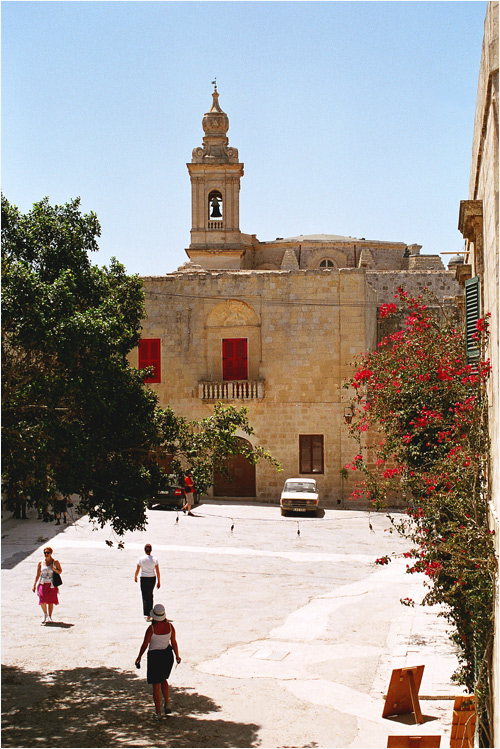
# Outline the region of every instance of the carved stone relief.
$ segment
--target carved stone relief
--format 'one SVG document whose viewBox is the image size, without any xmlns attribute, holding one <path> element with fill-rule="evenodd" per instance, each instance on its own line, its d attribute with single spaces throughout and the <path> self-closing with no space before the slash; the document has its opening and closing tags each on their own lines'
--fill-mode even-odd
<svg viewBox="0 0 500 749">
<path fill-rule="evenodd" d="M 207 144 L 203 146 L 194 148 L 192 152 L 192 163 L 203 163 L 206 159 L 211 160 L 215 159 L 230 163 L 238 163 L 238 149 L 236 148 L 221 144 Z"/>
<path fill-rule="evenodd" d="M 254 310 L 247 304 L 238 300 L 226 300 L 217 304 L 210 312 L 207 319 L 207 327 L 230 327 L 253 326 L 259 325 L 258 317 Z"/>
</svg>

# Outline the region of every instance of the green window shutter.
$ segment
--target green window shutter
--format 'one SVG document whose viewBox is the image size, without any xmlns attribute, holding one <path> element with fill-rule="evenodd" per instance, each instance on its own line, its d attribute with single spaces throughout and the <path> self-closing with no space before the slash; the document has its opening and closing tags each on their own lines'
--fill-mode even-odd
<svg viewBox="0 0 500 749">
<path fill-rule="evenodd" d="M 466 334 L 466 354 L 469 359 L 477 359 L 481 356 L 477 338 L 472 338 L 477 331 L 476 324 L 481 315 L 480 286 L 480 277 L 476 276 L 465 281 L 465 312 Z"/>
</svg>

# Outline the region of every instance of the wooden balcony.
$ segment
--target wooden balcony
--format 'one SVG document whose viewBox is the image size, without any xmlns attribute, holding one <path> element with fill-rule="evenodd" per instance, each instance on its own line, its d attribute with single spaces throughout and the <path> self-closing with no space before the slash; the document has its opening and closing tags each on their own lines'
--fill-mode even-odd
<svg viewBox="0 0 500 749">
<path fill-rule="evenodd" d="M 199 389 L 199 398 L 205 401 L 238 401 L 259 400 L 264 398 L 264 381 L 235 380 L 233 381 L 202 381 L 198 383 Z"/>
</svg>

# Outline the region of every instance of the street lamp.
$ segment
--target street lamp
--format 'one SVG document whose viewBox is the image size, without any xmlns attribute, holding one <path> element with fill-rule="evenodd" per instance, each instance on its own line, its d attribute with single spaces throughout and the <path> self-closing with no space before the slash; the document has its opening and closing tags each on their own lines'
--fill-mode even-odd
<svg viewBox="0 0 500 749">
<path fill-rule="evenodd" d="M 344 419 L 346 424 L 351 424 L 354 413 L 354 409 L 352 405 L 350 405 L 344 408 Z"/>
</svg>

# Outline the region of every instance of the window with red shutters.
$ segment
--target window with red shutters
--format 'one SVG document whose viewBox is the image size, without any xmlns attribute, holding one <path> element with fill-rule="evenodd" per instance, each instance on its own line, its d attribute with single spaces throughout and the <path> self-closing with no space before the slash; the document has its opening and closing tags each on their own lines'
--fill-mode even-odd
<svg viewBox="0 0 500 749">
<path fill-rule="evenodd" d="M 223 339 L 222 344 L 223 372 L 223 380 L 244 380 L 248 378 L 248 359 L 247 355 L 248 343 L 246 338 L 239 338 L 235 339 Z"/>
<path fill-rule="evenodd" d="M 299 435 L 299 471 L 301 474 L 324 473 L 324 462 L 323 435 Z"/>
<path fill-rule="evenodd" d="M 138 363 L 139 369 L 144 369 L 149 367 L 153 367 L 153 372 L 151 376 L 145 377 L 144 382 L 147 383 L 157 383 L 161 382 L 161 339 L 139 339 L 139 361 Z"/>
</svg>

